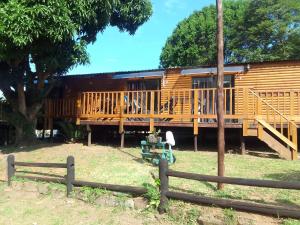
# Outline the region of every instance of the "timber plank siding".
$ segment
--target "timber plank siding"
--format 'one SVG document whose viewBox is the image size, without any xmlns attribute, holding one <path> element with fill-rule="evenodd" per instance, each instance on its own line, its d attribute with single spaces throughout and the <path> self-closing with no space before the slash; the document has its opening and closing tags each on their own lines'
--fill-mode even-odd
<svg viewBox="0 0 300 225">
<path fill-rule="evenodd" d="M 300 61 L 291 61 L 287 62 L 282 62 L 251 64 L 249 64 L 250 67 L 248 71 L 235 77 L 235 88 L 243 88 L 250 87 L 264 99 L 268 101 L 271 105 L 285 115 L 290 116 L 296 121 L 300 121 L 298 117 L 300 116 Z M 236 104 L 236 113 L 242 113 L 244 109 L 243 110 L 241 103 L 240 105 Z M 238 93 L 240 94 L 235 96 L 237 102 L 243 101 L 243 97 L 242 93 Z M 253 102 L 249 99 L 250 103 L 248 104 L 253 105 Z"/>
</svg>

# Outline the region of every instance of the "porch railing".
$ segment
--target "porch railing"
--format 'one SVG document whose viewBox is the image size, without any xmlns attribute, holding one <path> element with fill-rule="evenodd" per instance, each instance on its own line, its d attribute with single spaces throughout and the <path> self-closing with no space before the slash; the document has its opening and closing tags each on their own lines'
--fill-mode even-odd
<svg viewBox="0 0 300 225">
<path fill-rule="evenodd" d="M 84 92 L 79 94 L 78 97 L 72 98 L 49 100 L 46 103 L 46 116 L 53 118 L 67 117 L 68 118 L 93 119 L 109 118 L 117 120 L 121 118 L 147 120 L 154 118 L 165 120 L 172 120 L 190 121 L 196 118 L 200 122 L 203 120 L 215 120 L 217 111 L 216 106 L 217 96 L 215 87 L 206 89 L 181 89 L 145 91 L 96 92 Z M 300 116 L 300 91 L 288 91 L 284 93 L 289 93 L 291 103 L 290 104 L 293 109 L 289 109 L 288 100 L 282 101 L 275 96 L 281 97 L 281 93 L 273 94 L 276 92 L 262 91 L 254 91 L 249 88 L 224 88 L 224 110 L 226 119 L 236 120 L 245 118 L 252 119 L 259 114 L 269 118 L 270 110 L 270 106 L 288 118 Z M 255 95 L 264 100 L 265 104 L 262 105 L 259 113 L 256 106 L 257 98 Z M 274 122 L 280 124 L 280 117 L 276 116 Z M 280 112 L 283 107 L 286 114 Z M 284 125 L 284 120 L 281 121 Z"/>
<path fill-rule="evenodd" d="M 145 118 L 149 117 L 165 119 L 171 118 L 176 119 L 187 120 L 195 118 L 195 116 L 199 118 L 214 119 L 216 118 L 216 101 L 217 97 L 216 93 L 216 89 L 210 88 L 212 89 L 192 89 L 170 90 L 140 91 L 107 92 L 85 92 L 81 94 L 80 100 L 81 104 L 80 113 L 81 118 L 119 118 L 121 113 L 123 117 L 130 118 Z M 238 96 L 243 93 L 243 89 L 233 88 L 224 88 L 224 106 L 226 118 L 230 118 L 234 115 L 241 114 L 242 107 L 235 103 Z"/>
</svg>

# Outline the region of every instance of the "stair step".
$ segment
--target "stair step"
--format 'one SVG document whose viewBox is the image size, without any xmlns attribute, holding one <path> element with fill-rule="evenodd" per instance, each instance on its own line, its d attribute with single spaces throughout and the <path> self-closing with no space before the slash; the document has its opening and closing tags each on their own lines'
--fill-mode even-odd
<svg viewBox="0 0 300 225">
<path fill-rule="evenodd" d="M 263 129 L 263 134 L 261 140 L 265 142 L 268 146 L 277 152 L 278 152 L 280 157 L 285 159 L 290 160 L 292 159 L 292 154 L 291 150 L 284 145 L 276 139 L 270 134 L 264 130 Z"/>
</svg>

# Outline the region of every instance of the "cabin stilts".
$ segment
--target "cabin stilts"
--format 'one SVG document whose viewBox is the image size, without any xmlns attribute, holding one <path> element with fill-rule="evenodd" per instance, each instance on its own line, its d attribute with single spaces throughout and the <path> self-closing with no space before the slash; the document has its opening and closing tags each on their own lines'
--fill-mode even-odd
<svg viewBox="0 0 300 225">
<path fill-rule="evenodd" d="M 87 146 L 91 146 L 92 142 L 92 130 L 90 125 L 86 125 L 87 133 Z"/>
<path fill-rule="evenodd" d="M 240 153 L 241 155 L 245 155 L 246 153 L 245 136 L 244 138 L 243 134 L 243 130 L 241 128 L 240 131 Z"/>
<path fill-rule="evenodd" d="M 194 135 L 194 150 L 195 152 L 198 151 L 198 135 Z"/>
<path fill-rule="evenodd" d="M 121 140 L 120 147 L 122 150 L 124 148 L 125 136 L 125 131 L 124 131 L 119 135 L 121 136 Z"/>
</svg>

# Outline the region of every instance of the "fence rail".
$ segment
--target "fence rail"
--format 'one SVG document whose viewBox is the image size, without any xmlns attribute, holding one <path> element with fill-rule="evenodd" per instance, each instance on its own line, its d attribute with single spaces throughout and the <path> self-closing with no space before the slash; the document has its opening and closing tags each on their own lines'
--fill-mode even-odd
<svg viewBox="0 0 300 225">
<path fill-rule="evenodd" d="M 286 182 L 282 181 L 260 180 L 252 179 L 236 178 L 213 176 L 204 175 L 192 173 L 186 173 L 177 171 L 169 170 L 168 166 L 168 162 L 165 160 L 161 160 L 159 166 L 159 177 L 161 182 L 160 189 L 161 196 L 160 197 L 160 202 L 159 209 L 160 213 L 165 213 L 168 203 L 168 198 L 169 198 L 200 204 L 215 205 L 224 208 L 231 208 L 245 211 L 283 217 L 288 217 L 300 219 L 300 213 L 299 208 L 291 207 L 290 208 L 281 206 L 253 203 L 242 201 L 225 199 L 221 199 L 209 197 L 200 196 L 192 194 L 170 191 L 169 188 L 169 177 L 174 177 L 194 180 L 201 181 L 222 183 L 251 186 L 262 187 L 285 189 L 291 189 L 300 190 L 300 182 Z"/>
<path fill-rule="evenodd" d="M 201 181 L 222 183 L 251 186 L 262 187 L 300 190 L 300 182 L 294 182 L 276 181 L 225 177 L 221 177 L 176 171 L 169 169 L 167 160 L 162 159 L 159 164 L 160 194 L 160 203 L 158 209 L 160 213 L 164 213 L 167 207 L 169 198 L 175 199 L 198 204 L 212 205 L 224 208 L 231 208 L 244 211 L 265 214 L 279 217 L 287 217 L 300 219 L 300 212 L 298 207 L 291 207 L 253 203 L 237 200 L 222 199 L 210 197 L 201 196 L 179 192 L 169 191 L 169 177 L 174 177 Z M 15 162 L 15 159 L 13 155 L 9 155 L 7 159 L 7 165 L 8 185 L 11 185 L 11 181 L 16 172 L 15 167 L 18 166 L 31 166 L 46 167 L 46 165 L 53 168 L 67 168 L 67 174 L 64 179 L 27 176 L 18 175 L 16 177 L 39 181 L 53 182 L 66 184 L 67 188 L 67 196 L 69 197 L 74 187 L 85 187 L 98 188 L 121 192 L 143 195 L 147 193 L 147 189 L 140 187 L 121 185 L 97 183 L 77 180 L 75 178 L 75 164 L 74 159 L 71 155 L 67 159 L 67 163 L 62 167 L 62 164 L 52 163 L 35 163 Z"/>
</svg>

